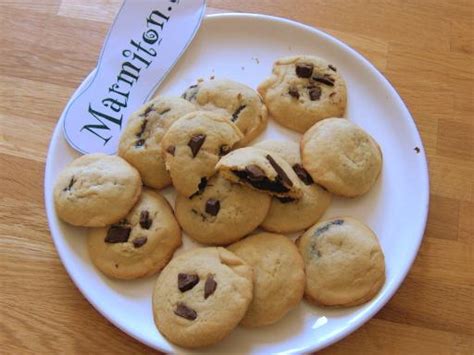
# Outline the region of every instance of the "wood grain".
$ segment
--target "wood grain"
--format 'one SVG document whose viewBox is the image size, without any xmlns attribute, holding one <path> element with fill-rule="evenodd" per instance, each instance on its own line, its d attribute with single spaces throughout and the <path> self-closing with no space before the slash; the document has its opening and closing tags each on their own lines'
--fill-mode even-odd
<svg viewBox="0 0 474 355">
<path fill-rule="evenodd" d="M 319 28 L 341 39 L 363 54 L 383 72 L 398 90 L 414 116 L 424 142 L 429 161 L 431 185 L 431 199 L 428 223 L 421 249 L 409 275 L 392 300 L 369 322 L 353 334 L 322 352 L 329 354 L 361 353 L 474 354 L 474 270 L 473 266 L 474 206 L 474 27 L 473 23 L 474 3 L 469 0 L 444 1 L 430 0 L 406 1 L 334 0 L 306 1 L 262 0 L 258 1 L 208 0 L 209 12 L 255 12 L 290 18 Z M 107 322 L 83 297 L 68 277 L 57 255 L 50 237 L 43 205 L 43 172 L 50 137 L 59 116 L 71 94 L 95 65 L 107 29 L 120 5 L 120 0 L 38 0 L 0 1 L 0 270 L 0 353 L 151 353 L 150 349 L 131 338 Z"/>
</svg>

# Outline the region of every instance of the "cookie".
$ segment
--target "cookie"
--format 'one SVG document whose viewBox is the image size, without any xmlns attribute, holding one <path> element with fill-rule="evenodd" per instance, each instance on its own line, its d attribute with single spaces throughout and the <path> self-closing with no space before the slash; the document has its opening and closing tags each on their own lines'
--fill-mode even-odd
<svg viewBox="0 0 474 355">
<path fill-rule="evenodd" d="M 221 245 L 226 245 L 242 238 L 259 226 L 265 218 L 270 207 L 271 196 L 267 194 L 259 192 L 242 185 L 230 182 L 218 174 L 211 178 L 201 194 L 190 198 L 180 195 L 176 196 L 176 216 L 183 230 L 192 238 L 204 244 Z"/>
<path fill-rule="evenodd" d="M 302 195 L 301 185 L 297 176 L 289 164 L 275 153 L 271 153 L 264 150 L 253 147 L 247 147 L 235 150 L 222 158 L 216 166 L 223 176 L 230 181 L 243 184 L 259 191 L 265 192 L 275 196 L 287 198 L 300 198 Z"/>
<path fill-rule="evenodd" d="M 201 193 L 207 184 L 208 180 L 216 171 L 215 167 L 220 157 L 228 153 L 237 142 L 242 138 L 242 134 L 236 126 L 222 115 L 212 112 L 198 111 L 184 116 L 173 124 L 166 133 L 162 141 L 162 153 L 165 157 L 165 165 L 170 174 L 174 186 L 179 193 L 187 197 L 193 196 Z"/>
<path fill-rule="evenodd" d="M 130 212 L 120 222 L 107 227 L 95 228 L 89 232 L 88 241 L 88 248 L 91 259 L 98 269 L 109 277 L 121 279 L 133 279 L 151 275 L 161 270 L 171 258 L 174 252 L 181 244 L 181 231 L 174 217 L 173 212 L 166 199 L 156 192 L 148 188 L 144 188 L 139 200 Z"/>
<path fill-rule="evenodd" d="M 194 348 L 213 344 L 221 340 L 236 327 L 245 314 L 252 298 L 253 286 L 253 273 L 251 268 L 232 252 L 220 247 L 207 247 L 194 249 L 176 257 L 164 268 L 157 279 L 152 298 L 154 319 L 158 329 L 168 340 L 180 346 Z"/>
<path fill-rule="evenodd" d="M 259 135 L 265 128 L 267 124 L 267 109 L 258 93 L 251 88 L 243 84 L 227 79 L 218 79 L 207 81 L 201 81 L 196 84 L 189 87 L 182 96 L 202 109 L 225 114 L 243 133 L 244 137 L 238 144 L 238 146 L 244 146 Z"/>
<path fill-rule="evenodd" d="M 293 130 L 303 133 L 315 123 L 325 118 L 343 116 L 346 106 L 346 86 L 344 80 L 335 66 L 318 57 L 306 55 L 300 55 L 281 58 L 274 63 L 271 76 L 259 85 L 258 91 L 262 96 L 271 116 L 282 125 Z"/>
<path fill-rule="evenodd" d="M 299 144 L 289 141 L 284 142 L 272 140 L 263 141 L 254 146 L 277 154 L 289 163 L 298 177 L 301 183 L 302 195 L 300 199 L 283 198 L 273 197 L 270 209 L 265 219 L 261 225 L 265 230 L 281 233 L 290 233 L 305 229 L 311 226 L 318 221 L 329 206 L 332 198 L 331 194 L 314 182 L 308 172 L 303 168 L 300 156 Z"/>
<path fill-rule="evenodd" d="M 90 227 L 99 227 L 118 222 L 122 218 L 128 213 L 140 196 L 142 184 L 139 174 L 135 168 L 118 156 L 111 156 L 99 153 L 80 156 L 68 165 L 57 177 L 54 189 L 54 200 L 56 212 L 59 218 L 72 225 Z"/>
<path fill-rule="evenodd" d="M 301 141 L 301 149 L 303 165 L 315 182 L 321 185 L 334 194 L 347 197 L 355 197 L 366 193 L 375 183 L 380 173 L 382 165 L 382 153 L 379 146 L 371 136 L 355 124 L 345 119 L 337 118 L 330 118 L 317 123 L 306 132 Z"/>
<path fill-rule="evenodd" d="M 121 136 L 118 150 L 118 154 L 126 160 L 138 170 L 141 175 L 144 184 L 151 187 L 159 189 L 163 188 L 170 184 L 171 180 L 166 170 L 163 156 L 161 154 L 161 141 L 168 128 L 178 119 L 191 112 L 196 111 L 196 107 L 188 101 L 178 97 L 158 97 L 143 105 L 143 106 L 130 116 L 126 127 Z"/>
<path fill-rule="evenodd" d="M 297 241 L 298 247 L 305 263 L 306 275 L 306 283 L 305 296 L 311 301 L 319 305 L 336 306 L 352 306 L 362 304 L 373 298 L 385 283 L 385 270 L 384 255 L 376 235 L 364 224 L 350 217 L 343 217 L 328 220 L 318 223 L 303 234 Z"/>
<path fill-rule="evenodd" d="M 241 323 L 245 327 L 258 327 L 275 323 L 282 318 L 299 303 L 303 296 L 305 287 L 305 281 L 304 264 L 302 258 L 293 242 L 283 235 L 268 233 L 259 233 L 231 245 L 227 248 L 253 267 L 254 274 L 254 297 Z"/>
</svg>

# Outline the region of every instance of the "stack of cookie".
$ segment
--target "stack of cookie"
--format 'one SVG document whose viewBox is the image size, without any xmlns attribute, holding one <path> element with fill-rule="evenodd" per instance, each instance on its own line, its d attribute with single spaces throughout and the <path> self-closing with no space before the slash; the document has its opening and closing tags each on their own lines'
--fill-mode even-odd
<svg viewBox="0 0 474 355">
<path fill-rule="evenodd" d="M 185 347 L 199 347 L 213 344 L 226 336 L 239 324 L 248 327 L 260 327 L 278 322 L 305 297 L 320 306 L 352 306 L 366 302 L 375 296 L 385 282 L 384 256 L 377 237 L 367 226 L 353 218 L 343 217 L 318 222 L 331 203 L 332 195 L 355 197 L 364 194 L 373 186 L 381 171 L 382 153 L 374 139 L 358 126 L 342 117 L 346 104 L 346 84 L 335 66 L 314 56 L 293 56 L 275 61 L 272 76 L 259 86 L 258 91 L 231 80 L 200 81 L 187 89 L 181 97 L 158 97 L 147 103 L 131 116 L 121 138 L 118 155 L 89 154 L 76 159 L 58 177 L 54 192 L 57 215 L 64 221 L 77 226 L 90 227 L 88 246 L 91 259 L 100 271 L 112 278 L 131 279 L 147 276 L 160 271 L 153 294 L 153 311 L 156 324 L 161 333 L 172 342 Z M 283 126 L 304 133 L 299 143 L 269 140 L 248 146 L 266 127 L 268 115 Z M 190 238 L 204 245 L 172 258 L 182 242 L 181 228 Z M 174 210 L 157 190 L 172 185 L 177 191 Z M 304 231 L 295 243 L 286 234 Z"/>
</svg>

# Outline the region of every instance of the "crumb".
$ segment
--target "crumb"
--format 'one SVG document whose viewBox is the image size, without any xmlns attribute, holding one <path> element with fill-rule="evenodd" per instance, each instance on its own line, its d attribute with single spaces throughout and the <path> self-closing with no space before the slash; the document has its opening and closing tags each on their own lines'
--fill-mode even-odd
<svg viewBox="0 0 474 355">
<path fill-rule="evenodd" d="M 260 62 L 258 58 L 257 57 L 253 57 L 250 59 L 255 60 L 255 61 L 258 65 Z"/>
<path fill-rule="evenodd" d="M 243 66 L 242 65 L 241 70 L 245 70 L 245 67 Z"/>
<path fill-rule="evenodd" d="M 211 77 L 210 75 L 210 80 L 214 80 L 215 78 L 215 77 L 213 74 Z"/>
<path fill-rule="evenodd" d="M 420 148 L 419 147 L 415 147 L 414 149 L 417 154 L 420 153 Z"/>
<path fill-rule="evenodd" d="M 198 78 L 197 81 L 199 83 L 203 82 L 205 80 L 202 78 Z"/>
</svg>

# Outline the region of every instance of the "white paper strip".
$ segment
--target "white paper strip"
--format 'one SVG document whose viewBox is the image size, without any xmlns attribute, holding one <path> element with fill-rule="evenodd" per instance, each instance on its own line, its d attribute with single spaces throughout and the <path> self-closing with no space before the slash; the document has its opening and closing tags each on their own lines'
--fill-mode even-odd
<svg viewBox="0 0 474 355">
<path fill-rule="evenodd" d="M 82 153 L 101 152 L 111 154 L 116 152 L 121 132 L 130 114 L 151 97 L 157 88 L 184 52 L 196 34 L 205 11 L 205 0 L 125 0 L 115 20 L 110 29 L 99 58 L 97 67 L 91 82 L 73 101 L 69 102 L 64 119 L 64 134 L 71 146 Z"/>
</svg>

